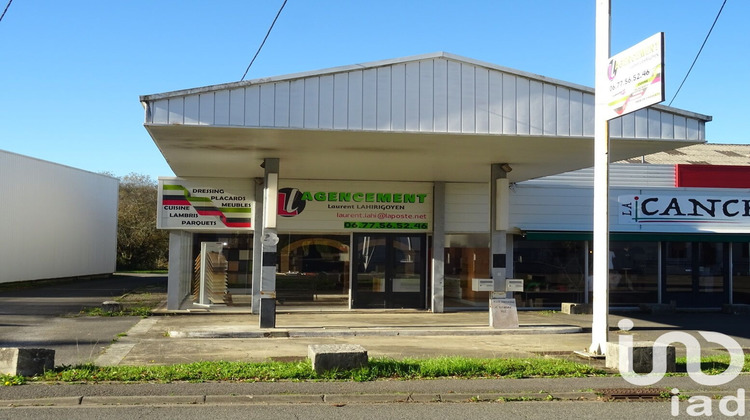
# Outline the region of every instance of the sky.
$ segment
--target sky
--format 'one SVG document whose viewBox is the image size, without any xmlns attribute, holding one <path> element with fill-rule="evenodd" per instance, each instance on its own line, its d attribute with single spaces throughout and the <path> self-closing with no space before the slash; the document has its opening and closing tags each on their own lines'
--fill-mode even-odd
<svg viewBox="0 0 750 420">
<path fill-rule="evenodd" d="M 108 172 L 120 177 L 133 172 L 153 177 L 174 175 L 143 126 L 144 112 L 138 96 L 239 81 L 284 0 L 137 0 L 115 1 L 87 0 L 13 0 L 0 24 L 0 149 L 94 172 Z M 289 0 L 245 80 L 249 80 L 441 51 L 585 86 L 594 87 L 595 0 L 377 0 Z M 750 0 L 728 0 L 711 36 L 672 106 L 714 117 L 705 127 L 709 143 L 750 144 L 750 133 L 743 129 L 750 89 Z M 672 100 L 711 27 L 724 0 L 612 0 L 611 51 L 613 55 L 658 32 L 665 32 L 666 105 Z M 8 2 L 0 0 L 0 13 Z"/>
</svg>

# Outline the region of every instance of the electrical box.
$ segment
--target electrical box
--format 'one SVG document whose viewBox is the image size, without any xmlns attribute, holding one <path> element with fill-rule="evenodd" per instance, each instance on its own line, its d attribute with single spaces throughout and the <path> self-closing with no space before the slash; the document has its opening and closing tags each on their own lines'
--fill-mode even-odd
<svg viewBox="0 0 750 420">
<path fill-rule="evenodd" d="M 490 292 L 494 291 L 494 283 L 493 279 L 486 279 L 472 278 L 472 290 L 475 291 L 490 291 Z"/>
<path fill-rule="evenodd" d="M 505 291 L 508 292 L 523 292 L 524 290 L 524 280 L 522 279 L 506 279 L 505 282 Z"/>
</svg>

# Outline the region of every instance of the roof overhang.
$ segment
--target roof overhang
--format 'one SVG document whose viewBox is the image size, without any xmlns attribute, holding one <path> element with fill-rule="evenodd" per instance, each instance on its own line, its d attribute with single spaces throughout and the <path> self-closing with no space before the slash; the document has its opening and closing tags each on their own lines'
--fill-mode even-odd
<svg viewBox="0 0 750 420">
<path fill-rule="evenodd" d="M 281 177 L 299 179 L 483 182 L 489 180 L 491 163 L 508 163 L 513 169 L 507 176 L 512 183 L 593 166 L 593 140 L 589 137 L 567 137 L 400 132 L 318 130 L 145 124 L 147 129 L 175 174 L 182 177 L 213 177 L 246 178 L 262 177 L 264 172 L 260 165 L 267 158 L 280 158 Z M 705 142 L 680 140 L 646 140 L 617 138 L 611 140 L 611 162 Z"/>
</svg>

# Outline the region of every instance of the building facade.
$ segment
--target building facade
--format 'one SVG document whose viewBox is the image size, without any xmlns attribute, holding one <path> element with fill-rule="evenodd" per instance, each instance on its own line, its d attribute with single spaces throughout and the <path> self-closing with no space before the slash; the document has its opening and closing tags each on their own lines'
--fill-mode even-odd
<svg viewBox="0 0 750 420">
<path fill-rule="evenodd" d="M 610 209 L 610 306 L 638 306 L 644 304 L 668 304 L 680 308 L 718 308 L 726 304 L 750 304 L 749 250 L 750 236 L 750 167 L 683 163 L 679 164 L 618 163 L 611 165 Z M 515 275 L 526 279 L 526 293 L 519 294 L 524 306 L 550 307 L 563 302 L 589 302 L 591 285 L 593 170 L 587 169 L 520 183 L 514 186 L 510 217 L 519 234 L 514 238 L 513 268 Z M 700 145 L 679 150 L 696 150 L 705 155 L 726 148 L 719 145 Z M 738 151 L 750 162 L 750 147 L 731 146 Z M 726 158 L 713 161 L 720 164 Z"/>
<path fill-rule="evenodd" d="M 582 204 L 577 226 L 562 221 L 555 225 L 554 204 L 545 202 L 543 181 L 593 166 L 593 89 L 449 54 L 440 53 L 144 96 L 145 126 L 177 177 L 160 179 L 159 228 L 170 229 L 169 309 L 177 310 L 195 305 L 248 305 L 262 314 L 264 305 L 306 305 L 351 308 L 415 308 L 436 311 L 487 307 L 489 292 L 476 281 L 490 278 L 493 291 L 504 291 L 506 278 L 525 278 L 527 291 L 516 293 L 520 306 L 541 307 L 586 300 L 586 240 L 557 245 L 572 247 L 567 254 L 581 255 L 574 281 L 572 267 L 551 267 L 530 253 L 545 254 L 541 233 L 586 235 L 590 230 L 591 202 Z M 657 105 L 611 121 L 612 160 L 630 159 L 705 142 L 705 124 L 712 118 L 692 112 Z M 590 200 L 590 188 L 570 189 L 556 201 L 563 207 L 565 199 Z M 562 291 L 561 279 L 540 279 L 556 269 L 571 279 Z M 551 290 L 569 294 L 540 295 Z"/>
</svg>

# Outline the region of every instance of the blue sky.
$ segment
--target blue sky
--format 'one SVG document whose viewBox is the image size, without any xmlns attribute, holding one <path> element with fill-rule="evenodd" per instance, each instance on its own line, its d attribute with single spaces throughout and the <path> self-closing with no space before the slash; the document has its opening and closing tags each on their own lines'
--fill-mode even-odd
<svg viewBox="0 0 750 420">
<path fill-rule="evenodd" d="M 96 172 L 107 171 L 119 176 L 134 172 L 155 177 L 173 174 L 143 127 L 143 110 L 138 96 L 240 80 L 283 0 L 244 1 L 150 0 L 103 1 L 99 0 L 14 0 L 0 26 L 0 149 Z M 251 79 L 442 51 L 587 86 L 593 86 L 595 0 L 468 0 L 460 1 L 421 0 L 333 1 L 289 0 L 266 44 L 245 79 Z M 750 136 L 744 126 L 747 100 L 750 95 L 750 1 L 729 0 L 695 67 L 672 106 L 714 117 L 707 125 L 707 140 L 716 143 L 750 143 Z M 612 55 L 658 32 L 665 32 L 666 105 L 671 100 L 706 36 L 723 0 L 612 0 Z"/>
</svg>

